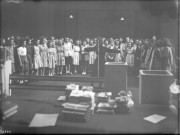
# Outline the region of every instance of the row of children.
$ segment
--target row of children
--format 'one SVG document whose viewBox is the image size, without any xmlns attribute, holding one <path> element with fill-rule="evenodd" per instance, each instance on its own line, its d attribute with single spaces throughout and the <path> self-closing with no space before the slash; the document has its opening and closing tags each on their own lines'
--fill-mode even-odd
<svg viewBox="0 0 180 135">
<path fill-rule="evenodd" d="M 86 52 L 85 53 L 84 48 L 88 46 L 94 46 L 94 40 L 87 38 L 88 39 L 83 41 L 82 46 L 80 40 L 77 40 L 74 44 L 72 39 L 68 38 L 54 39 L 53 37 L 49 40 L 43 38 L 35 40 L 29 39 L 20 39 L 15 41 L 14 38 L 12 38 L 8 40 L 3 39 L 1 43 L 1 47 L 5 47 L 6 53 L 6 59 L 10 59 L 12 62 L 12 72 L 23 74 L 47 75 L 52 76 L 55 74 L 62 74 L 64 68 L 66 74 L 70 74 L 74 73 L 76 74 L 79 70 L 79 73 L 86 74 L 87 70 L 87 66 L 88 67 L 88 71 L 91 72 L 92 66 L 94 63 L 95 58 L 96 60 L 96 56 L 95 52 Z M 77 69 L 82 69 L 82 71 L 81 70 Z"/>
<path fill-rule="evenodd" d="M 52 76 L 55 74 L 60 74 L 67 73 L 65 74 L 79 73 L 86 74 L 87 72 L 91 73 L 95 71 L 99 64 L 99 69 L 103 71 L 103 66 L 105 62 L 126 62 L 130 70 L 138 75 L 139 69 L 160 70 L 165 70 L 171 68 L 174 64 L 173 53 L 174 55 L 173 46 L 171 40 L 167 39 L 159 39 L 158 41 L 154 35 L 152 39 L 138 39 L 134 41 L 131 38 L 127 37 L 124 42 L 122 38 L 117 39 L 111 38 L 93 38 L 95 39 L 86 38 L 84 41 L 80 40 L 76 40 L 74 43 L 72 38 L 56 38 L 52 37 L 48 39 L 46 37 L 42 37 L 35 40 L 28 37 L 24 38 L 13 37 L 6 39 L 1 39 L 1 46 L 5 47 L 7 51 L 7 58 L 12 60 L 12 68 L 13 72 L 18 73 L 24 74 L 47 75 Z M 102 47 L 107 49 L 101 49 Z M 156 51 L 160 49 L 162 51 Z M 161 58 L 158 56 L 161 54 Z"/>
</svg>

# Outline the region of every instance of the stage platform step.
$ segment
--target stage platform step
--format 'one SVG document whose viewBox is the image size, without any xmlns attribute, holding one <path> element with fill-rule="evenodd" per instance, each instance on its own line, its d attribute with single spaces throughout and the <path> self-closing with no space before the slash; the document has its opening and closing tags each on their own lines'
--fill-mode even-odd
<svg viewBox="0 0 180 135">
<path fill-rule="evenodd" d="M 59 85 L 63 82 L 80 83 L 89 83 L 90 86 L 93 86 L 95 91 L 104 91 L 104 78 L 91 77 L 87 76 L 43 76 L 19 75 L 10 75 L 10 79 L 12 83 L 10 83 L 9 88 L 13 90 L 19 89 L 30 90 L 51 90 L 60 91 L 64 91 L 66 86 L 65 84 L 63 85 Z M 23 84 L 15 83 L 13 83 L 18 81 L 16 80 L 28 80 L 28 82 Z M 44 82 L 46 83 L 41 83 Z M 96 85 L 97 84 L 99 85 Z"/>
<path fill-rule="evenodd" d="M 35 85 L 21 84 L 10 84 L 10 87 L 9 88 L 13 90 L 19 89 L 30 90 L 44 90 L 51 91 L 49 90 L 56 91 L 65 91 L 66 86 L 61 86 L 47 85 Z M 104 91 L 104 88 L 102 87 L 94 87 L 94 91 L 99 92 Z"/>
<path fill-rule="evenodd" d="M 28 80 L 37 81 L 35 80 L 40 81 L 63 81 L 68 82 L 66 81 L 71 82 L 100 82 L 98 83 L 104 82 L 104 78 L 92 77 L 80 76 L 76 77 L 78 76 L 42 76 L 26 75 L 10 75 L 10 79 L 13 80 Z"/>
</svg>

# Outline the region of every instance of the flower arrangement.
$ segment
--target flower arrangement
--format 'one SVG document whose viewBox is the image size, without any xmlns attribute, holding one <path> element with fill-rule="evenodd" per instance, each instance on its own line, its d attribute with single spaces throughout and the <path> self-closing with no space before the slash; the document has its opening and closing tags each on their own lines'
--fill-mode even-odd
<svg viewBox="0 0 180 135">
<path fill-rule="evenodd" d="M 126 96 L 130 98 L 132 98 L 132 94 L 131 91 L 125 91 L 123 90 L 119 92 L 118 95 L 119 96 Z"/>
<path fill-rule="evenodd" d="M 131 110 L 134 105 L 134 103 L 132 99 L 132 93 L 129 91 L 125 91 L 123 90 L 118 93 L 118 98 L 117 96 L 115 100 L 116 102 L 116 107 L 115 112 L 118 113 L 127 113 Z"/>
<path fill-rule="evenodd" d="M 180 99 L 180 85 L 177 85 L 177 81 L 176 79 L 174 83 L 170 85 L 170 89 L 169 93 L 170 91 L 169 105 L 170 110 L 175 114 L 178 115 L 178 110 L 180 107 L 180 103 L 179 105 Z"/>
</svg>

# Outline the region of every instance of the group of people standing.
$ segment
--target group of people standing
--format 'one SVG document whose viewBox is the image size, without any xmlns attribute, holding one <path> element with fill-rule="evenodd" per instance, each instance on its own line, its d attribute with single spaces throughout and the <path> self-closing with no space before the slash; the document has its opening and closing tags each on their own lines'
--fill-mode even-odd
<svg viewBox="0 0 180 135">
<path fill-rule="evenodd" d="M 88 46 L 94 46 L 94 40 L 91 40 L 88 38 L 82 42 L 82 45 L 80 40 L 76 40 L 73 44 L 73 39 L 69 38 L 64 38 L 56 39 L 52 37 L 48 40 L 47 38 L 43 37 L 40 38 L 35 40 L 28 38 L 23 38 L 25 39 L 12 37 L 8 39 L 1 39 L 1 48 L 5 48 L 6 54 L 6 59 L 10 59 L 12 63 L 12 73 L 18 74 L 35 75 L 43 75 L 41 76 L 47 75 L 52 76 L 55 74 L 74 74 L 78 73 L 86 74 L 87 72 L 87 67 L 89 72 L 93 71 L 92 70 L 92 66 L 94 63 L 96 54 L 93 52 L 86 52 L 85 53 L 84 48 Z"/>
<path fill-rule="evenodd" d="M 171 71 L 175 68 L 175 63 L 173 45 L 172 40 L 164 38 L 157 40 L 155 36 L 151 39 L 140 39 L 134 40 L 128 37 L 124 40 L 121 38 L 117 39 L 111 38 L 87 38 L 84 40 L 76 40 L 74 43 L 72 38 L 62 38 L 58 39 L 51 36 L 48 40 L 45 36 L 35 40 L 28 37 L 24 38 L 16 37 L 11 37 L 7 39 L 3 38 L 1 40 L 1 47 L 4 47 L 6 51 L 7 59 L 10 59 L 12 63 L 12 73 L 31 75 L 47 75 L 52 76 L 55 74 L 73 74 L 80 73 L 84 74 L 88 73 L 92 73 L 93 76 L 97 76 L 104 77 L 104 66 L 105 62 L 126 62 L 128 66 L 128 71 L 137 74 L 139 73 L 139 69 L 160 70 L 167 70 Z"/>
<path fill-rule="evenodd" d="M 167 70 L 171 71 L 175 70 L 176 65 L 175 58 L 175 51 L 173 47 L 173 43 L 171 39 L 165 38 L 158 39 L 154 36 L 153 35 L 152 39 L 138 39 L 134 41 L 134 40 L 128 37 L 127 37 L 125 42 L 122 41 L 124 40 L 120 38 L 118 41 L 117 38 L 114 44 L 110 39 L 110 44 L 109 44 L 111 48 L 119 48 L 120 52 L 118 53 L 106 53 L 105 57 L 106 61 L 111 62 L 127 62 L 128 67 L 130 72 L 134 72 L 135 74 L 139 74 L 139 69 L 156 70 Z M 104 39 L 104 44 L 108 45 L 108 41 Z"/>
</svg>

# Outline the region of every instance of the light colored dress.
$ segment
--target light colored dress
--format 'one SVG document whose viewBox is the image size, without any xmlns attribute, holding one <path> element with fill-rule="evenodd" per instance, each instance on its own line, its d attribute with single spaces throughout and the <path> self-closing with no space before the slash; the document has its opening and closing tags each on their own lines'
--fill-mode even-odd
<svg viewBox="0 0 180 135">
<path fill-rule="evenodd" d="M 129 48 L 128 46 L 127 50 L 127 54 L 126 58 L 127 66 L 132 67 L 134 67 L 134 48 L 133 47 Z"/>
<path fill-rule="evenodd" d="M 7 56 L 8 54 L 7 59 L 10 60 L 11 60 L 12 72 L 13 74 L 15 71 L 14 62 L 15 64 L 14 57 L 14 45 L 10 45 L 12 46 L 8 46 L 7 48 L 5 47 L 7 50 Z"/>
<path fill-rule="evenodd" d="M 122 62 L 122 56 L 120 50 L 117 48 L 115 49 L 119 50 L 119 52 L 115 54 L 115 60 L 113 61 L 118 62 Z"/>
<path fill-rule="evenodd" d="M 117 53 L 115 57 L 115 62 L 122 62 L 122 54 L 121 53 Z"/>
<path fill-rule="evenodd" d="M 90 52 L 89 53 L 89 64 L 94 64 L 96 55 L 94 51 Z"/>
<path fill-rule="evenodd" d="M 121 53 L 122 56 L 125 57 L 126 45 L 127 44 L 121 43 L 120 47 Z"/>
<path fill-rule="evenodd" d="M 71 58 L 73 54 L 72 49 L 72 44 L 68 42 L 69 43 L 64 43 L 64 53 L 65 57 L 67 57 L 71 56 Z"/>
<path fill-rule="evenodd" d="M 39 46 L 40 50 L 40 54 L 42 62 L 42 66 L 44 67 L 48 67 L 48 58 L 47 53 L 48 55 L 48 49 L 47 45 L 41 45 Z"/>
<path fill-rule="evenodd" d="M 74 46 L 73 49 L 74 50 L 73 57 L 73 64 L 75 65 L 79 65 L 79 57 L 80 47 L 78 46 Z"/>
<path fill-rule="evenodd" d="M 56 55 L 55 57 L 56 53 L 56 49 L 54 48 L 48 48 L 48 64 L 49 68 L 55 68 L 56 60 Z"/>
<path fill-rule="evenodd" d="M 57 65 L 65 65 L 65 60 L 64 51 L 64 47 L 62 46 L 58 46 L 56 47 L 57 51 Z"/>
<path fill-rule="evenodd" d="M 34 46 L 34 68 L 37 69 L 43 66 L 40 54 L 40 50 L 38 46 Z"/>
</svg>

